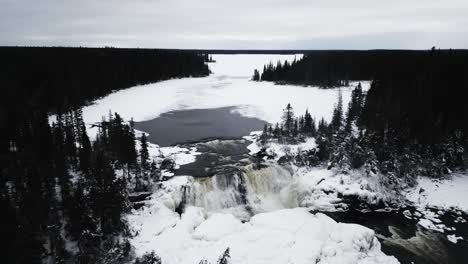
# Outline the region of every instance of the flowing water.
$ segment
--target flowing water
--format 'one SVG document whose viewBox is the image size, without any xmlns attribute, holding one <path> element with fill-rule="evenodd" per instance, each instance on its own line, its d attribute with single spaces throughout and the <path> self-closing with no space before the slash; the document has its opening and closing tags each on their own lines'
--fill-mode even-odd
<svg viewBox="0 0 468 264">
<path fill-rule="evenodd" d="M 212 140 L 190 144 L 185 146 L 195 146 L 202 153 L 194 163 L 181 166 L 175 174 L 195 176 L 181 189 L 181 207 L 188 205 L 202 207 L 211 212 L 227 211 L 236 215 L 246 222 L 253 214 L 285 208 L 292 208 L 300 206 L 304 193 L 294 180 L 294 174 L 291 167 L 281 166 L 273 162 L 259 162 L 256 158 L 248 155 L 246 146 L 250 143 L 242 138 L 235 140 Z M 391 210 L 387 208 L 375 208 L 371 211 L 366 208 L 362 208 L 362 204 L 349 201 L 349 210 L 342 212 L 322 212 L 339 222 L 354 223 L 373 229 L 382 244 L 382 249 L 386 254 L 396 256 L 401 263 L 464 263 L 468 256 L 468 242 L 460 241 L 456 244 L 449 242 L 445 234 L 425 229 L 419 225 L 417 220 L 406 217 L 404 211 L 415 214 L 416 209 L 411 207 L 400 208 Z M 443 223 L 456 229 L 458 234 L 468 238 L 468 228 L 466 223 L 456 223 L 456 219 L 460 217 L 467 219 L 467 214 L 460 212 L 456 213 L 449 211 L 442 214 L 440 218 Z"/>
<path fill-rule="evenodd" d="M 264 119 L 271 120 L 270 116 L 279 117 L 285 104 L 289 102 L 302 111 L 308 108 L 313 115 L 330 117 L 335 97 L 334 91 L 290 86 L 276 86 L 265 82 L 257 83 L 249 81 L 253 69 L 261 67 L 272 58 L 265 56 L 257 61 L 256 57 L 226 56 L 214 59 L 220 62 L 213 65 L 214 75 L 204 78 L 190 80 L 170 81 L 171 87 L 156 86 L 141 87 L 139 100 L 132 100 L 143 106 L 133 106 L 122 109 L 120 104 L 108 105 L 96 105 L 89 111 L 94 113 L 98 106 L 104 109 L 104 115 L 110 108 L 120 113 L 128 110 L 127 117 L 133 116 L 132 109 L 140 107 L 149 112 L 155 106 L 158 117 L 154 119 L 135 123 L 136 129 L 149 133 L 149 141 L 164 146 L 179 144 L 188 148 L 195 147 L 201 154 L 197 156 L 195 162 L 181 166 L 175 172 L 175 177 L 191 176 L 174 195 L 178 196 L 175 210 L 181 213 L 186 205 L 202 207 L 211 212 L 228 211 L 246 221 L 256 213 L 300 206 L 307 193 L 297 185 L 292 167 L 279 165 L 275 162 L 262 162 L 248 153 L 247 146 L 251 143 L 240 136 L 248 135 L 250 131 L 261 130 L 266 122 L 260 119 L 246 117 L 234 112 L 240 109 L 229 105 L 255 105 L 249 108 Z M 448 241 L 446 235 L 425 229 L 418 225 L 417 220 L 405 217 L 404 211 L 415 212 L 415 208 L 402 208 L 395 210 L 362 210 L 361 205 L 349 201 L 348 207 L 352 209 L 342 212 L 324 212 L 339 222 L 354 223 L 369 227 L 375 231 L 382 245 L 382 249 L 386 254 L 395 256 L 403 263 L 467 263 L 468 245 L 464 240 L 454 244 Z M 468 219 L 465 213 L 456 214 L 449 211 L 440 216 L 442 223 L 455 228 L 458 235 L 468 238 L 468 224 L 454 221 L 460 217 Z M 152 101 L 165 94 L 164 100 Z M 349 98 L 349 92 L 344 91 L 344 99 Z M 128 97 L 122 92 L 122 102 Z M 147 94 L 156 93 L 155 99 Z M 162 111 L 167 108 L 175 111 Z"/>
</svg>

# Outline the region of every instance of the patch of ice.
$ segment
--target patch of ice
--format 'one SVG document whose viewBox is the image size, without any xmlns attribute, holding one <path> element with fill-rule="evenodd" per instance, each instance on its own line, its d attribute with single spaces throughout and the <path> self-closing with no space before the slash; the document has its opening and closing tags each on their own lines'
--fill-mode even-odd
<svg viewBox="0 0 468 264">
<path fill-rule="evenodd" d="M 431 230 L 443 233 L 445 225 L 441 224 L 434 224 L 431 220 L 424 218 L 418 221 L 418 224 L 429 230 Z"/>
<path fill-rule="evenodd" d="M 403 214 L 406 218 L 411 219 L 412 219 L 412 215 L 410 211 L 409 210 L 405 210 L 404 212 L 403 210 Z"/>
<path fill-rule="evenodd" d="M 454 235 L 447 235 L 447 239 L 451 242 L 455 244 L 459 241 L 457 240 L 463 240 L 463 237 L 459 236 L 457 236 L 453 234 Z"/>
</svg>

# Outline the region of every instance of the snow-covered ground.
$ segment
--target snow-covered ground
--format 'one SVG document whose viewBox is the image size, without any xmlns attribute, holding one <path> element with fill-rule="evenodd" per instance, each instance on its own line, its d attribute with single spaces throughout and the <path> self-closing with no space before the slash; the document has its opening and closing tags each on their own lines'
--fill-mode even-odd
<svg viewBox="0 0 468 264">
<path fill-rule="evenodd" d="M 292 166 L 292 170 L 291 177 L 284 186 L 284 191 L 294 193 L 296 196 L 298 206 L 309 208 L 310 210 L 329 211 L 343 210 L 348 208 L 342 199 L 345 197 L 354 197 L 371 205 L 375 205 L 382 202 L 393 202 L 402 198 L 394 191 L 390 190 L 382 184 L 382 175 L 368 174 L 361 170 L 353 170 L 345 174 L 333 169 L 328 169 L 322 166 L 316 167 L 298 167 Z M 263 144 L 259 142 L 259 137 L 262 133 L 257 131 L 252 133 L 244 138 L 253 142 L 247 147 L 252 155 L 256 154 L 262 147 L 265 148 L 265 152 L 276 160 L 286 155 L 293 157 L 302 152 L 305 152 L 317 147 L 314 138 L 306 138 L 305 141 L 297 144 L 280 144 L 273 140 L 271 140 Z"/>
<path fill-rule="evenodd" d="M 288 181 L 288 188 L 282 189 L 291 192 L 293 187 L 298 199 L 298 206 L 320 211 L 334 211 L 347 209 L 348 205 L 343 201 L 343 197 L 356 197 L 370 205 L 388 202 L 392 204 L 408 205 L 416 207 L 413 215 L 407 210 L 404 217 L 418 221 L 418 224 L 426 229 L 446 234 L 448 240 L 455 243 L 466 238 L 453 234 L 456 230 L 451 223 L 443 223 L 441 219 L 448 210 L 459 215 L 453 223 L 466 223 L 467 219 L 463 219 L 462 212 L 468 213 L 468 175 L 464 174 L 453 173 L 442 179 L 418 176 L 416 187 L 409 187 L 401 192 L 397 192 L 384 185 L 386 175 L 375 174 L 367 175 L 363 170 L 355 170 L 345 174 L 340 173 L 334 170 L 328 170 L 322 167 L 300 167 L 295 169 L 292 180 Z M 304 142 L 296 145 L 280 144 L 274 141 L 269 141 L 264 145 L 259 142 L 259 137 L 262 133 L 257 131 L 243 138 L 253 141 L 248 147 L 252 156 L 264 147 L 266 153 L 278 160 L 281 156 L 288 155 L 294 156 L 298 153 L 316 147 L 313 138 L 309 138 Z"/>
<path fill-rule="evenodd" d="M 179 176 L 162 183 L 144 206 L 128 215 L 129 225 L 135 236 L 130 240 L 138 256 L 153 250 L 162 257 L 163 263 L 197 263 L 204 258 L 215 264 L 217 259 L 228 246 L 234 263 L 399 263 L 396 259 L 383 254 L 373 231 L 359 225 L 338 223 L 323 214 L 312 214 L 307 210 L 339 210 L 341 199 L 336 194 L 354 194 L 366 196 L 370 200 L 378 200 L 382 195 L 372 179 L 355 179 L 356 175 L 341 175 L 325 169 L 307 170 L 295 167 L 283 168 L 274 164 L 260 170 L 247 167 L 244 172 L 249 210 L 241 203 L 242 193 L 238 189 L 240 177 L 236 176 L 230 180 L 216 177 L 200 179 L 189 176 Z M 261 69 L 267 62 L 295 58 L 290 55 L 212 55 L 217 62 L 209 64 L 213 73 L 209 77 L 177 79 L 131 88 L 113 93 L 84 108 L 83 117 L 87 124 L 98 122 L 111 111 L 119 113 L 124 119 L 139 121 L 149 120 L 169 111 L 234 106 L 234 110 L 245 116 L 256 117 L 272 123 L 278 122 L 286 104 L 291 102 L 297 114 L 302 114 L 307 108 L 313 117 L 330 120 L 339 89 L 324 89 L 250 81 L 254 68 Z M 161 148 L 154 144 L 149 144 L 150 157 L 161 162 L 161 156 L 173 159 L 178 166 L 194 162 L 199 153 L 196 148 L 175 146 Z M 311 138 L 304 143 L 285 147 L 275 144 L 268 145 L 269 151 L 280 156 L 286 153 L 294 154 L 315 147 L 315 141 Z M 351 90 L 356 84 L 341 89 L 345 105 L 350 99 Z M 185 212 L 181 217 L 174 211 L 183 199 L 188 203 Z M 258 150 L 258 145 L 252 145 L 248 147 L 253 154 Z M 370 82 L 361 82 L 365 91 L 369 88 Z M 171 172 L 163 170 L 163 176 L 172 176 Z"/>
<path fill-rule="evenodd" d="M 188 207 L 182 216 L 162 205 L 154 205 L 145 208 L 130 217 L 130 221 L 139 235 L 132 240 L 138 255 L 154 250 L 162 259 L 164 264 L 188 264 L 199 263 L 203 258 L 214 264 L 223 251 L 229 247 L 232 263 L 278 264 L 291 263 L 338 263 L 343 264 L 350 263 L 399 263 L 394 257 L 387 256 L 381 252 L 380 245 L 373 231 L 360 225 L 338 223 L 323 214 L 310 214 L 306 209 L 300 208 L 279 210 L 255 215 L 247 222 L 243 223 L 231 214 L 216 213 L 208 216 L 202 207 Z"/>
<path fill-rule="evenodd" d="M 463 217 L 462 212 L 468 213 L 468 174 L 453 173 L 444 179 L 434 179 L 427 177 L 418 177 L 417 182 L 417 186 L 408 190 L 405 194 L 406 198 L 417 208 L 417 216 L 412 216 L 419 221 L 417 223 L 427 229 L 446 234 L 448 240 L 454 244 L 461 240 L 467 239 L 466 237 L 458 236 L 455 234 L 447 234 L 447 232 L 456 232 L 455 228 L 449 225 L 442 223 L 441 218 L 448 210 L 459 215 L 451 224 L 466 223 L 468 220 Z"/>
<path fill-rule="evenodd" d="M 227 182 L 220 176 L 205 178 L 196 178 L 189 176 L 178 176 L 162 183 L 145 206 L 129 215 L 128 220 L 136 236 L 131 240 L 138 256 L 153 250 L 162 257 L 163 263 L 197 263 L 204 258 L 215 264 L 217 259 L 229 246 L 233 263 L 399 263 L 395 258 L 383 254 L 373 231 L 360 225 L 338 223 L 323 214 L 310 214 L 310 210 L 337 211 L 345 208 L 341 195 L 354 195 L 362 197 L 372 203 L 385 198 L 386 191 L 380 188 L 378 179 L 363 177 L 360 173 L 344 175 L 325 168 L 283 168 L 274 162 L 261 169 L 253 169 L 248 165 L 244 170 L 243 182 L 237 175 Z M 268 151 L 283 155 L 287 153 L 294 154 L 314 148 L 316 144 L 312 138 L 298 145 L 282 146 L 274 143 L 268 144 Z M 247 194 L 247 208 L 239 198 L 242 194 L 238 187 L 240 181 L 245 183 Z M 258 148 L 256 141 L 258 133 L 252 133 L 248 138 L 254 141 L 249 147 L 253 154 Z M 184 214 L 180 216 L 174 211 L 183 199 L 187 206 Z"/>
<path fill-rule="evenodd" d="M 428 177 L 418 177 L 416 188 L 410 190 L 407 195 L 408 199 L 421 207 L 428 207 L 426 206 L 445 208 L 457 208 L 468 212 L 468 175 L 454 173 L 445 179 L 432 179 Z"/>
<path fill-rule="evenodd" d="M 176 79 L 130 88 L 116 92 L 96 101 L 91 105 L 83 108 L 83 119 L 89 124 L 101 121 L 103 116 L 107 116 L 110 111 L 119 113 L 126 120 L 132 118 L 136 121 L 146 121 L 157 117 L 163 113 L 176 110 L 201 109 L 235 106 L 235 110 L 241 114 L 250 117 L 255 117 L 273 123 L 278 122 L 284 107 L 290 102 L 297 113 L 303 114 L 308 107 L 313 117 L 319 118 L 323 117 L 328 120 L 331 118 L 333 108 L 337 98 L 338 89 L 321 89 L 314 87 L 307 87 L 287 85 L 276 85 L 270 82 L 254 82 L 250 80 L 255 68 L 261 70 L 263 66 L 271 61 L 275 63 L 279 60 L 293 60 L 295 56 L 299 58 L 303 55 L 213 55 L 214 63 L 210 63 L 210 68 L 213 73 L 209 76 L 200 78 L 190 78 Z M 345 106 L 350 99 L 351 90 L 357 84 L 353 83 L 348 87 L 341 88 Z M 370 83 L 366 81 L 362 83 L 364 91 L 369 88 Z M 97 130 L 90 130 L 90 135 L 94 134 Z"/>
<path fill-rule="evenodd" d="M 271 156 L 275 156 L 276 161 L 281 157 L 287 155 L 294 156 L 303 151 L 310 150 L 316 147 L 315 138 L 306 138 L 305 142 L 301 142 L 297 144 L 279 144 L 275 142 L 266 142 L 265 145 L 261 144 L 258 140 L 262 133 L 262 131 L 252 131 L 249 136 L 244 136 L 243 138 L 253 142 L 247 147 L 249 150 L 251 155 L 253 155 L 260 151 L 263 146 L 266 150 L 266 153 Z"/>
</svg>

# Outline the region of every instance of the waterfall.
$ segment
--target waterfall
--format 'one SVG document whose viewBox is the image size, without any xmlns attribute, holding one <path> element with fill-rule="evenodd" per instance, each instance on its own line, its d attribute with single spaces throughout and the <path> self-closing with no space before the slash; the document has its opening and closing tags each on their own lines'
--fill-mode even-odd
<svg viewBox="0 0 468 264">
<path fill-rule="evenodd" d="M 245 204 L 245 196 L 242 191 L 242 187 L 243 183 L 242 178 L 242 174 L 231 174 L 227 175 L 223 174 L 218 174 L 212 177 L 198 178 L 194 178 L 192 182 L 187 186 L 185 200 L 186 204 L 204 208 L 210 211 L 219 211 L 226 208 L 234 207 Z"/>
<path fill-rule="evenodd" d="M 211 177 L 188 177 L 188 179 L 173 195 L 180 197 L 177 199 L 183 207 L 188 205 L 205 208 L 209 212 L 218 212 L 224 210 L 240 210 L 247 211 L 251 214 L 279 209 L 296 207 L 299 205 L 297 192 L 295 186 L 295 181 L 292 171 L 280 166 L 276 164 L 270 164 L 258 169 L 252 164 L 234 170 L 230 169 L 219 173 Z"/>
</svg>

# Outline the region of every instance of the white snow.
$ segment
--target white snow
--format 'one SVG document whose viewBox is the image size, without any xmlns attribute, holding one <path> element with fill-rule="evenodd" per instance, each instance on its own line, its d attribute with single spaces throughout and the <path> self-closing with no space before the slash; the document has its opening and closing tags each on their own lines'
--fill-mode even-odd
<svg viewBox="0 0 468 264">
<path fill-rule="evenodd" d="M 463 237 L 454 235 L 453 234 L 451 235 L 447 235 L 447 239 L 451 242 L 455 244 L 459 241 L 457 240 L 463 240 Z"/>
<path fill-rule="evenodd" d="M 287 85 L 276 85 L 271 82 L 254 82 L 250 80 L 255 68 L 260 69 L 271 60 L 274 64 L 279 60 L 290 60 L 303 55 L 212 55 L 213 59 L 218 62 L 209 64 L 213 73 L 209 77 L 176 79 L 130 88 L 115 92 L 83 108 L 83 119 L 88 124 L 100 122 L 103 116 L 107 116 L 110 111 L 119 113 L 124 119 L 128 120 L 133 117 L 134 121 L 143 121 L 155 118 L 163 113 L 175 110 L 200 109 L 234 106 L 236 111 L 245 116 L 254 117 L 273 123 L 280 121 L 282 109 L 290 102 L 297 113 L 302 114 L 308 108 L 313 117 L 330 119 L 334 105 L 337 99 L 338 89 L 320 89 L 316 87 L 307 87 Z M 349 102 L 351 91 L 357 83 L 353 83 L 348 87 L 341 88 L 344 103 Z M 363 89 L 367 90 L 371 84 L 367 81 L 362 81 Z M 97 129 L 89 129 L 89 133 L 91 137 L 96 133 Z"/>
<path fill-rule="evenodd" d="M 388 194 L 380 190 L 376 179 L 356 174 L 342 175 L 324 168 L 304 169 L 294 167 L 284 168 L 272 163 L 265 168 L 257 170 L 247 167 L 244 176 L 248 203 L 255 215 L 251 216 L 239 200 L 239 175 L 234 175 L 229 186 L 223 178 L 194 178 L 190 176 L 179 176 L 161 183 L 145 206 L 128 214 L 129 225 L 136 235 L 130 240 L 138 255 L 155 250 L 165 264 L 178 263 L 196 263 L 205 258 L 213 264 L 228 246 L 234 263 L 341 263 L 399 263 L 396 259 L 383 254 L 373 231 L 360 225 L 338 223 L 323 214 L 310 214 L 309 209 L 337 210 L 341 200 L 336 193 L 358 195 L 374 202 Z M 136 122 L 154 118 L 165 112 L 176 110 L 212 108 L 234 106 L 236 111 L 243 115 L 262 119 L 272 123 L 278 122 L 287 103 L 292 103 L 297 114 L 302 114 L 307 108 L 314 118 L 330 119 L 339 89 L 324 89 L 250 81 L 254 68 L 260 69 L 271 60 L 274 64 L 279 59 L 291 59 L 295 56 L 271 55 L 212 55 L 217 62 L 209 64 L 213 74 L 207 77 L 179 79 L 130 88 L 109 95 L 82 109 L 85 123 L 99 122 L 110 111 L 119 113 L 126 120 L 133 117 Z M 171 147 L 161 148 L 154 144 L 149 144 L 150 157 L 161 160 L 161 156 L 175 159 L 177 166 L 193 162 L 198 154 L 197 148 Z M 315 147 L 315 140 L 310 139 L 300 144 L 284 146 L 274 143 L 268 145 L 267 150 L 279 157 L 285 154 L 295 154 Z M 351 91 L 355 84 L 341 89 L 345 105 L 349 100 Z M 184 198 L 188 205 L 181 217 L 174 210 Z M 259 150 L 259 145 L 255 143 L 258 132 L 246 138 L 255 141 L 249 147 L 252 154 Z M 368 90 L 369 82 L 362 82 L 364 90 Z M 169 171 L 162 174 L 169 177 Z"/>
<path fill-rule="evenodd" d="M 423 207 L 431 206 L 432 207 L 439 207 L 447 209 L 451 207 L 457 208 L 468 212 L 468 175 L 453 173 L 446 179 L 432 179 L 428 177 L 418 177 L 417 181 L 418 185 L 407 193 L 407 198 L 418 206 Z"/>
<path fill-rule="evenodd" d="M 315 139 L 311 137 L 306 138 L 304 142 L 300 142 L 297 144 L 281 144 L 276 141 L 270 140 L 264 144 L 259 143 L 259 138 L 263 131 L 252 131 L 249 136 L 242 137 L 253 142 L 247 147 L 250 151 L 249 154 L 253 155 L 258 152 L 264 147 L 268 155 L 275 156 L 276 160 L 285 155 L 294 156 L 303 151 L 311 150 L 316 147 Z"/>
<path fill-rule="evenodd" d="M 346 209 L 347 205 L 342 200 L 339 196 L 354 196 L 370 204 L 376 204 L 382 201 L 395 201 L 401 198 L 398 194 L 382 184 L 384 181 L 381 174 L 368 174 L 362 170 L 352 170 L 346 174 L 341 173 L 333 169 L 329 170 L 323 167 L 297 167 L 293 166 L 293 171 L 285 180 L 280 180 L 281 191 L 279 193 L 282 197 L 282 206 L 285 207 L 297 206 L 306 207 L 312 210 L 333 211 Z M 259 142 L 261 131 L 256 131 L 243 138 L 253 142 L 248 146 L 251 155 L 256 154 L 263 146 L 266 150 L 266 153 L 274 157 L 275 162 L 284 155 L 294 156 L 303 151 L 311 150 L 316 147 L 315 138 L 306 138 L 305 141 L 297 144 L 281 144 L 274 140 L 268 140 L 264 145 Z M 277 176 L 272 172 L 268 172 L 269 175 L 262 175 L 261 179 L 267 181 L 277 181 L 282 178 Z M 261 172 L 254 172 L 258 174 Z"/>
<path fill-rule="evenodd" d="M 196 158 L 196 156 L 202 154 L 198 152 L 196 147 L 185 148 L 185 147 L 176 146 L 160 147 L 159 145 L 149 142 L 148 143 L 148 150 L 150 161 L 154 160 L 158 162 L 162 161 L 162 159 L 167 158 L 171 159 L 176 163 L 175 169 L 179 168 L 182 165 L 188 164 L 194 162 Z M 135 130 L 135 135 L 137 139 L 137 150 L 141 149 L 140 148 L 140 138 L 144 132 L 148 137 L 149 133 Z M 172 176 L 172 174 L 168 172 L 164 173 L 163 171 L 163 176 Z"/>
<path fill-rule="evenodd" d="M 297 170 L 296 175 L 298 175 L 297 182 L 298 189 L 303 193 L 300 205 L 311 209 L 318 210 L 332 211 L 346 209 L 346 204 L 342 204 L 342 199 L 339 195 L 346 197 L 352 196 L 358 198 L 362 201 L 366 201 L 369 204 L 377 204 L 382 201 L 394 201 L 399 199 L 398 195 L 384 186 L 381 179 L 382 175 L 366 175 L 366 173 L 360 170 L 352 170 L 346 174 L 340 173 L 334 170 L 329 170 L 320 167 L 316 168 L 310 168 L 304 167 Z"/>
<path fill-rule="evenodd" d="M 323 168 L 284 168 L 272 163 L 261 169 L 253 169 L 246 167 L 244 180 L 247 188 L 247 198 L 250 209 L 255 215 L 251 217 L 237 198 L 239 178 L 233 175 L 232 185 L 224 185 L 218 177 L 196 178 L 189 176 L 178 176 L 162 183 L 145 206 L 138 210 L 134 210 L 128 217 L 130 225 L 136 235 L 131 241 L 138 256 L 153 250 L 162 257 L 163 263 L 197 263 L 204 258 L 215 264 L 217 259 L 228 246 L 234 263 L 399 263 L 395 258 L 386 256 L 380 250 L 380 246 L 373 231 L 360 225 L 338 223 L 323 214 L 311 214 L 308 210 L 338 210 L 344 206 L 337 194 L 356 195 L 373 203 L 390 194 L 381 189 L 376 178 L 364 176 L 358 172 L 345 175 Z M 180 217 L 174 210 L 184 197 L 187 204 L 185 213 Z M 313 147 L 313 143 L 308 141 L 304 146 Z M 242 224 L 241 219 L 248 221 Z"/>
<path fill-rule="evenodd" d="M 138 234 L 132 239 L 137 255 L 154 250 L 162 259 L 164 264 L 193 264 L 205 259 L 214 264 L 226 248 L 230 247 L 231 261 L 238 264 L 249 263 L 261 264 L 308 263 L 399 263 L 394 257 L 384 255 L 380 249 L 380 244 L 372 230 L 359 225 L 338 223 L 323 214 L 311 214 L 304 208 L 286 209 L 254 215 L 249 222 L 243 223 L 232 215 L 219 213 L 208 216 L 202 208 L 194 207 L 189 207 L 181 217 L 163 206 L 153 206 L 137 212 L 130 219 Z"/>
<path fill-rule="evenodd" d="M 423 218 L 418 221 L 418 224 L 422 226 L 427 229 L 443 233 L 444 231 L 444 225 L 437 225 L 433 223 L 433 222 L 428 219 Z"/>
</svg>

